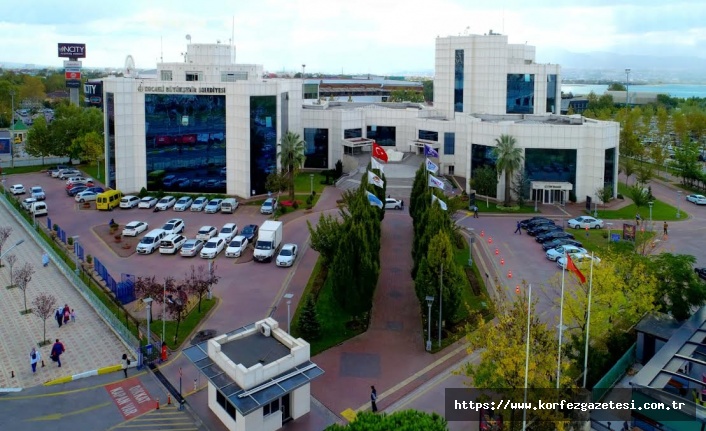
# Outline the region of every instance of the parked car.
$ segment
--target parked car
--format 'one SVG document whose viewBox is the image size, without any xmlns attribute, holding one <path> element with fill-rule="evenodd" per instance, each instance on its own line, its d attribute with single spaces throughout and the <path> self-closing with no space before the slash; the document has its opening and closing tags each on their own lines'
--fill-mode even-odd
<svg viewBox="0 0 706 431">
<path fill-rule="evenodd" d="M 141 198 L 137 208 L 144 209 L 148 209 L 152 208 L 156 205 L 158 201 L 155 197 L 148 196 Z"/>
<path fill-rule="evenodd" d="M 556 231 L 545 232 L 547 233 L 540 234 L 535 237 L 535 241 L 541 244 L 545 242 L 560 238 L 568 238 L 572 239 L 574 238 L 573 234 L 566 232 L 562 230 L 554 230 Z"/>
<path fill-rule="evenodd" d="M 185 211 L 192 205 L 193 201 L 191 197 L 185 196 L 178 199 L 173 208 L 174 211 L 180 212 Z"/>
<path fill-rule="evenodd" d="M 542 243 L 542 247 L 544 251 L 547 251 L 554 248 L 565 245 L 572 245 L 578 247 L 583 247 L 583 244 L 581 242 L 574 239 L 566 238 L 560 238 Z"/>
<path fill-rule="evenodd" d="M 90 190 L 96 192 L 97 194 L 104 193 L 104 188 L 102 187 L 92 186 L 94 187 L 88 187 L 87 190 Z"/>
<path fill-rule="evenodd" d="M 298 248 L 296 244 L 288 243 L 283 245 L 276 259 L 276 265 L 282 267 L 291 267 L 293 264 L 297 256 Z"/>
<path fill-rule="evenodd" d="M 26 210 L 29 211 L 33 203 L 37 202 L 38 201 L 36 198 L 32 197 L 27 197 L 29 198 L 25 198 L 21 203 L 22 207 Z"/>
<path fill-rule="evenodd" d="M 179 234 L 169 234 L 164 238 L 163 238 L 160 244 L 159 250 L 160 254 L 176 254 L 181 248 L 187 240 L 183 235 Z"/>
<path fill-rule="evenodd" d="M 204 245 L 204 241 L 199 239 L 187 239 L 182 246 L 180 252 L 181 256 L 188 257 L 192 257 L 198 254 Z"/>
<path fill-rule="evenodd" d="M 578 267 L 585 267 L 587 262 L 590 263 L 591 255 L 586 253 L 574 253 L 569 255 L 574 264 Z M 557 266 L 562 269 L 565 269 L 567 262 L 566 257 L 562 257 L 557 260 Z M 600 258 L 594 256 L 593 259 L 594 263 L 600 263 Z"/>
<path fill-rule="evenodd" d="M 80 176 L 74 176 L 76 177 L 71 177 L 66 180 L 66 185 L 77 183 L 85 184 L 89 182 L 92 182 L 92 179 Z"/>
<path fill-rule="evenodd" d="M 80 193 L 89 189 L 89 187 L 85 186 L 75 186 L 66 191 L 68 195 L 73 197 L 79 193 Z"/>
<path fill-rule="evenodd" d="M 583 248 L 570 245 L 564 245 L 553 249 L 548 250 L 546 253 L 546 258 L 551 261 L 555 262 L 558 259 L 568 254 L 577 253 L 587 253 L 587 250 Z"/>
<path fill-rule="evenodd" d="M 124 196 L 120 201 L 119 207 L 122 209 L 129 209 L 137 207 L 140 201 L 140 198 L 136 196 L 132 195 L 127 195 L 129 196 Z"/>
<path fill-rule="evenodd" d="M 686 200 L 692 203 L 699 205 L 706 205 L 706 196 L 699 194 L 691 194 L 686 196 Z"/>
<path fill-rule="evenodd" d="M 99 194 L 89 190 L 85 190 L 75 195 L 75 201 L 80 203 L 92 201 L 96 201 L 97 196 Z"/>
<path fill-rule="evenodd" d="M 65 190 L 70 190 L 76 187 L 89 187 L 88 183 L 84 182 L 76 182 L 74 183 L 68 184 L 65 186 Z"/>
<path fill-rule="evenodd" d="M 553 224 L 544 224 L 532 227 L 527 229 L 527 234 L 531 236 L 535 236 L 547 232 L 557 230 L 563 230 L 562 226 L 558 226 Z"/>
<path fill-rule="evenodd" d="M 78 176 L 82 173 L 80 171 L 72 169 L 67 169 L 69 170 L 63 170 L 58 174 L 58 178 L 62 180 L 65 180 L 69 178 Z"/>
<path fill-rule="evenodd" d="M 169 220 L 162 226 L 162 230 L 164 230 L 168 235 L 173 234 L 178 234 L 183 232 L 185 228 L 185 222 L 181 219 L 175 218 Z"/>
<path fill-rule="evenodd" d="M 172 196 L 165 196 L 159 200 L 156 205 L 156 208 L 160 210 L 166 210 L 170 208 L 175 205 L 176 201 L 176 199 Z"/>
<path fill-rule="evenodd" d="M 403 209 L 403 202 L 404 201 L 393 198 L 386 198 L 385 201 L 384 205 L 384 209 L 392 209 L 399 210 Z"/>
<path fill-rule="evenodd" d="M 221 229 L 218 236 L 224 239 L 228 244 L 234 236 L 238 234 L 238 226 L 234 223 L 226 223 Z"/>
<path fill-rule="evenodd" d="M 205 213 L 212 214 L 217 213 L 221 208 L 222 203 L 223 199 L 213 199 L 209 201 L 204 210 Z"/>
<path fill-rule="evenodd" d="M 525 229 L 527 229 L 529 223 L 530 224 L 536 222 L 540 220 L 545 220 L 552 223 L 553 224 L 554 222 L 549 219 L 545 217 L 540 216 L 536 216 L 529 219 L 525 219 L 520 221 L 520 226 Z"/>
<path fill-rule="evenodd" d="M 215 237 L 210 239 L 206 242 L 201 250 L 200 255 L 201 258 L 208 258 L 206 259 L 215 258 L 224 248 L 226 243 L 224 239 L 219 237 Z"/>
<path fill-rule="evenodd" d="M 249 244 L 248 239 L 242 235 L 236 235 L 230 242 L 227 247 L 225 251 L 225 256 L 228 257 L 236 257 L 234 258 L 240 257 Z"/>
<path fill-rule="evenodd" d="M 198 239 L 200 239 L 206 241 L 218 235 L 218 229 L 213 226 L 202 226 L 198 231 L 196 237 Z"/>
<path fill-rule="evenodd" d="M 706 268 L 695 268 L 695 271 L 700 278 L 704 280 L 706 280 Z"/>
<path fill-rule="evenodd" d="M 604 221 L 590 216 L 581 216 L 574 219 L 570 219 L 567 223 L 570 228 L 579 229 L 584 229 L 587 227 L 590 229 L 594 229 L 603 228 L 604 224 Z"/>
<path fill-rule="evenodd" d="M 159 248 L 161 241 L 166 235 L 164 231 L 160 229 L 153 229 L 141 239 L 136 248 L 137 253 L 142 254 L 150 254 Z"/>
<path fill-rule="evenodd" d="M 122 231 L 122 236 L 130 236 L 134 237 L 143 232 L 147 230 L 149 226 L 146 222 L 138 221 L 132 221 L 125 225 Z"/>
<path fill-rule="evenodd" d="M 17 195 L 24 194 L 27 192 L 22 184 L 15 184 L 10 187 L 10 190 L 13 195 Z"/>
<path fill-rule="evenodd" d="M 273 214 L 275 210 L 276 212 L 277 206 L 277 199 L 275 198 L 267 198 L 262 204 L 260 209 L 260 213 L 263 214 L 268 214 L 266 215 Z"/>
<path fill-rule="evenodd" d="M 42 200 L 46 199 L 46 195 L 42 187 L 38 186 L 32 186 L 30 190 L 32 197 L 38 200 Z"/>
<path fill-rule="evenodd" d="M 524 227 L 527 231 L 529 231 L 540 226 L 551 225 L 555 225 L 555 223 L 553 220 L 545 219 L 538 219 L 527 222 Z"/>
<path fill-rule="evenodd" d="M 191 206 L 190 207 L 190 211 L 198 212 L 203 211 L 209 200 L 205 197 L 197 197 L 193 202 Z"/>
<path fill-rule="evenodd" d="M 240 235 L 244 236 L 250 243 L 254 242 L 257 236 L 258 230 L 258 225 L 252 224 L 248 224 L 250 225 L 246 225 L 240 233 Z"/>
</svg>

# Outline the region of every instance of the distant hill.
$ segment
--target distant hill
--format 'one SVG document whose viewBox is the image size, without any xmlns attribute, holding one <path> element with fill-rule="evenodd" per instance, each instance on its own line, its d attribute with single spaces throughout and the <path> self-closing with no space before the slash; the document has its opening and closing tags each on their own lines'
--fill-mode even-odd
<svg viewBox="0 0 706 431">
<path fill-rule="evenodd" d="M 566 68 L 583 69 L 622 69 L 629 68 L 633 70 L 654 71 L 658 70 L 671 71 L 702 71 L 706 68 L 706 58 L 679 56 L 666 57 L 643 55 L 627 55 L 605 52 L 576 53 L 564 50 L 537 47 L 537 62 L 542 63 L 554 63 Z"/>
</svg>

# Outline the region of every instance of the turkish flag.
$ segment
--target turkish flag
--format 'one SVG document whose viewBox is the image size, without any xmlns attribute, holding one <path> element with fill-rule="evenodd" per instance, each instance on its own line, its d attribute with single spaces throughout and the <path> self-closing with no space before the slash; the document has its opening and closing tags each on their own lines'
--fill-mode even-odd
<svg viewBox="0 0 706 431">
<path fill-rule="evenodd" d="M 586 279 L 584 275 L 581 272 L 575 265 L 569 255 L 567 253 L 567 260 L 566 269 L 572 272 L 578 277 L 581 282 L 581 283 L 585 283 Z"/>
<path fill-rule="evenodd" d="M 385 163 L 389 162 L 388 161 L 388 156 L 385 150 L 379 145 L 375 142 L 373 142 L 372 147 L 372 157 L 374 157 L 379 160 Z"/>
</svg>

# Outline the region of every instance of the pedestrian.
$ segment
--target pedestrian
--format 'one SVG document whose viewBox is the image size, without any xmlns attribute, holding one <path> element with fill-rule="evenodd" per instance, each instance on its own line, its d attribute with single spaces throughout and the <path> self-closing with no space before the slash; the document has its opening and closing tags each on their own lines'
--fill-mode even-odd
<svg viewBox="0 0 706 431">
<path fill-rule="evenodd" d="M 162 362 L 166 362 L 168 358 L 168 348 L 166 342 L 162 342 L 161 351 L 160 361 Z"/>
<path fill-rule="evenodd" d="M 39 351 L 38 351 L 33 347 L 30 353 L 30 362 L 33 374 L 37 372 L 36 371 L 37 363 L 41 360 L 41 356 Z"/>
<path fill-rule="evenodd" d="M 67 325 L 70 319 L 70 314 L 71 312 L 69 307 L 68 304 L 65 304 L 65 306 L 62 312 L 63 316 L 63 323 Z"/>
<path fill-rule="evenodd" d="M 635 217 L 636 221 L 636 225 L 639 226 L 640 226 L 640 224 L 641 218 L 639 213 L 637 213 Z"/>
<path fill-rule="evenodd" d="M 378 411 L 377 404 L 376 405 L 377 399 L 377 392 L 374 386 L 371 386 L 371 393 L 370 395 L 372 412 L 375 413 Z"/>
<path fill-rule="evenodd" d="M 404 200 L 400 200 L 401 209 L 404 209 Z"/>
<path fill-rule="evenodd" d="M 54 316 L 58 324 L 59 328 L 62 327 L 63 323 L 63 309 L 61 308 L 57 308 L 55 312 L 55 316 Z"/>
<path fill-rule="evenodd" d="M 473 213 L 473 218 L 479 218 L 479 214 L 478 213 L 479 209 L 478 207 L 474 205 L 473 207 L 474 215 Z"/>
<path fill-rule="evenodd" d="M 517 221 L 516 226 L 516 230 L 514 231 L 514 235 L 515 234 L 519 233 L 521 236 L 521 225 L 520 221 Z"/>
<path fill-rule="evenodd" d="M 665 220 L 663 226 L 663 234 L 665 237 L 668 236 L 668 224 Z"/>
<path fill-rule="evenodd" d="M 62 367 L 60 357 L 65 351 L 65 348 L 63 344 L 58 340 L 60 339 L 56 339 L 56 341 L 52 347 L 51 353 L 50 356 L 52 360 L 53 361 L 58 363 L 58 367 Z"/>
<path fill-rule="evenodd" d="M 45 251 L 42 256 L 42 263 L 44 267 L 47 267 L 49 264 L 49 256 Z"/>
<path fill-rule="evenodd" d="M 127 370 L 131 363 L 130 359 L 128 358 L 127 354 L 124 353 L 122 356 L 122 370 L 123 368 L 125 378 L 129 377 L 128 376 Z"/>
<path fill-rule="evenodd" d="M 74 323 L 75 323 L 76 319 L 76 314 L 74 309 L 71 309 L 71 315 L 70 313 L 71 322 Z"/>
</svg>

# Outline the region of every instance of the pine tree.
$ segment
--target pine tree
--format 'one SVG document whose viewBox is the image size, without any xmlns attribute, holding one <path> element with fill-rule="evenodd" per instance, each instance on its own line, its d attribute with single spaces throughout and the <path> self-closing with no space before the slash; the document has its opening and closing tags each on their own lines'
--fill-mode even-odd
<svg viewBox="0 0 706 431">
<path fill-rule="evenodd" d="M 301 316 L 299 320 L 299 331 L 302 337 L 307 340 L 315 340 L 319 338 L 321 333 L 321 327 L 316 310 L 316 304 L 314 301 L 313 296 L 309 295 L 304 308 L 303 308 Z"/>
</svg>

